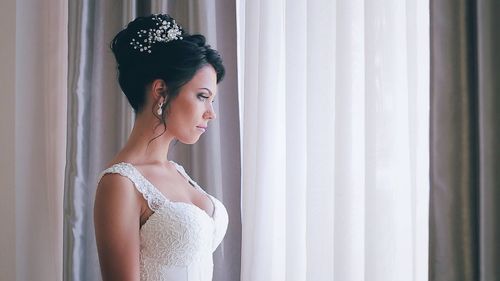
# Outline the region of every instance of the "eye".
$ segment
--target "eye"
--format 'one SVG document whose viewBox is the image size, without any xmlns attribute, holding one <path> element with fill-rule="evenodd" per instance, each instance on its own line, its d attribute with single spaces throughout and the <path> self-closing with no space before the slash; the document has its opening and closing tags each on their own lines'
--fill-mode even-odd
<svg viewBox="0 0 500 281">
<path fill-rule="evenodd" d="M 202 94 L 198 94 L 198 99 L 199 99 L 203 101 L 204 101 L 209 98 L 209 97 Z"/>
</svg>

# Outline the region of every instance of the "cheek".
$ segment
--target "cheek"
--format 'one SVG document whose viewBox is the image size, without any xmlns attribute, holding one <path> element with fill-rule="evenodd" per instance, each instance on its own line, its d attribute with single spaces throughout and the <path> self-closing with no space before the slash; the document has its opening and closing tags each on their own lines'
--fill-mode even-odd
<svg viewBox="0 0 500 281">
<path fill-rule="evenodd" d="M 200 135 L 195 126 L 197 125 L 195 116 L 196 108 L 191 107 L 191 108 L 184 107 L 182 110 L 178 110 L 172 111 L 167 122 L 167 128 L 172 135 L 180 142 L 186 144 L 193 144 L 197 142 L 200 136 Z"/>
<path fill-rule="evenodd" d="M 173 130 L 174 129 L 179 130 L 184 128 L 191 127 L 192 123 L 196 120 L 196 115 L 199 110 L 197 108 L 195 103 L 187 101 L 183 101 L 185 102 L 180 102 L 172 105 L 171 110 L 168 116 L 169 122 Z"/>
</svg>

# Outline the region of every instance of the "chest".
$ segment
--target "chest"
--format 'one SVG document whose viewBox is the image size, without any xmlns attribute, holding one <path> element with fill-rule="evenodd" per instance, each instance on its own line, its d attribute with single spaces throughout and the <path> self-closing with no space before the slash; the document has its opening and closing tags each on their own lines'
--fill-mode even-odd
<svg viewBox="0 0 500 281">
<path fill-rule="evenodd" d="M 151 182 L 158 191 L 170 201 L 176 203 L 181 203 L 193 205 L 206 213 L 207 215 L 212 216 L 215 207 L 211 199 L 202 191 L 195 187 L 195 184 L 190 181 L 178 172 L 176 171 L 165 171 L 145 170 L 140 172 Z M 143 203 L 143 208 L 144 212 L 141 216 L 141 225 L 154 213 L 148 208 L 146 200 Z"/>
</svg>

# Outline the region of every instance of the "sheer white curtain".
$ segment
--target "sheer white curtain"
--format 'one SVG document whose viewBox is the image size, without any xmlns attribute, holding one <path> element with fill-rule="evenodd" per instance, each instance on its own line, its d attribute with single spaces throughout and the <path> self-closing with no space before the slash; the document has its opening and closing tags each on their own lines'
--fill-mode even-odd
<svg viewBox="0 0 500 281">
<path fill-rule="evenodd" d="M 424 1 L 301 0 L 253 1 L 239 0 L 238 4 L 239 78 L 242 121 L 242 233 L 242 281 L 317 280 L 427 280 L 428 148 L 428 94 L 429 74 L 428 3 Z"/>
</svg>

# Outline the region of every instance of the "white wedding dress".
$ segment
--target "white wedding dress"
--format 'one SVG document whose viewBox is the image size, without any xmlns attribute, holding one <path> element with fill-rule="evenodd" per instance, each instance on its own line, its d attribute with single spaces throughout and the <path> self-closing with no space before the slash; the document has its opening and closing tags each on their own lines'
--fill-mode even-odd
<svg viewBox="0 0 500 281">
<path fill-rule="evenodd" d="M 194 181 L 189 177 L 181 165 L 171 161 L 179 172 L 198 190 L 208 196 L 212 201 L 214 208 L 212 216 L 208 215 L 204 210 L 192 204 L 181 202 L 170 201 L 155 187 L 132 165 L 128 163 L 119 163 L 112 166 L 102 172 L 99 178 L 108 173 L 117 173 L 131 180 L 137 189 L 143 196 L 147 202 L 150 209 L 154 212 L 140 228 L 140 281 L 211 281 L 213 272 L 213 253 L 221 242 L 226 232 L 228 223 L 228 213 L 221 202 L 207 193 Z"/>
</svg>

